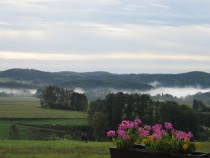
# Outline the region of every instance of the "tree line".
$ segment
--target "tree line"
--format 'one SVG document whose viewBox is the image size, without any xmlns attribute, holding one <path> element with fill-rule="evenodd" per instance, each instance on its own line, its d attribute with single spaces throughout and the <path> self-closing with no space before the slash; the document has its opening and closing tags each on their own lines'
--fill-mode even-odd
<svg viewBox="0 0 210 158">
<path fill-rule="evenodd" d="M 37 94 L 40 98 L 40 102 L 41 106 L 45 108 L 62 109 L 78 111 L 85 111 L 87 108 L 88 104 L 87 97 L 83 94 L 78 93 L 72 90 L 65 90 L 64 88 L 60 88 L 55 86 L 50 85 L 46 87 L 42 90 L 40 89 L 37 93 Z"/>
<path fill-rule="evenodd" d="M 140 118 L 146 124 L 153 125 L 157 123 L 163 124 L 165 122 L 170 122 L 173 124 L 174 128 L 185 131 L 190 131 L 194 134 L 195 138 L 200 139 L 201 132 L 200 129 L 200 121 L 197 113 L 191 108 L 185 105 L 181 105 L 176 102 L 172 101 L 167 101 L 163 102 L 157 101 L 153 101 L 150 96 L 151 95 L 145 94 L 126 94 L 119 92 L 114 94 L 112 93 L 108 94 L 104 100 L 99 99 L 95 101 L 91 101 L 89 106 L 88 113 L 88 121 L 91 127 L 93 128 L 94 134 L 97 140 L 101 140 L 106 137 L 106 131 L 111 129 L 115 131 L 119 124 L 123 120 L 133 120 L 136 118 Z"/>
<path fill-rule="evenodd" d="M 195 110 L 197 112 L 210 112 L 210 107 L 206 106 L 201 100 L 194 99 L 193 102 L 192 106 L 193 110 Z"/>
<path fill-rule="evenodd" d="M 88 121 L 89 125 L 93 130 L 93 134 L 96 140 L 102 140 L 106 139 L 106 132 L 111 129 L 115 131 L 119 124 L 123 120 L 133 120 L 139 117 L 146 124 L 153 125 L 157 123 L 163 124 L 165 122 L 171 122 L 175 128 L 184 131 L 191 131 L 196 139 L 205 140 L 210 138 L 210 132 L 201 127 L 201 125 L 210 127 L 210 123 L 209 120 L 210 114 L 206 113 L 198 113 L 199 110 L 204 107 L 203 104 L 195 100 L 193 104 L 192 108 L 186 105 L 180 104 L 174 101 L 159 101 L 153 100 L 149 94 L 139 94 L 137 93 L 129 94 L 121 92 L 115 93 L 108 93 L 104 99 L 99 99 L 92 101 L 88 104 L 87 97 L 83 94 L 77 93 L 71 90 L 65 90 L 65 89 L 49 85 L 45 89 L 37 91 L 37 95 L 40 96 L 40 102 L 42 107 L 47 108 L 54 108 L 71 110 L 80 111 L 88 111 Z"/>
</svg>

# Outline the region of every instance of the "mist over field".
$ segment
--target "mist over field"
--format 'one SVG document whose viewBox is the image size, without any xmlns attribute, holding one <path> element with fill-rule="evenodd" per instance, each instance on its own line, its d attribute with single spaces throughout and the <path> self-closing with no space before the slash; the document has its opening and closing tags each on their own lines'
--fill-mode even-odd
<svg viewBox="0 0 210 158">
<path fill-rule="evenodd" d="M 210 90 L 210 88 L 206 89 L 191 87 L 180 88 L 178 87 L 174 88 L 176 87 L 158 87 L 160 88 L 152 89 L 153 90 L 143 92 L 143 93 L 147 93 L 151 95 L 152 96 L 154 96 L 158 94 L 170 94 L 179 98 L 182 97 L 184 97 L 188 95 L 193 95 L 200 92 L 205 93 L 205 92 L 209 92 Z"/>
<path fill-rule="evenodd" d="M 35 89 L 14 89 L 4 88 L 0 88 L 0 93 L 4 93 L 3 92 L 8 94 L 12 93 L 16 95 L 21 95 L 19 96 L 23 95 L 27 95 L 25 94 L 30 95 L 31 95 L 35 94 L 37 90 Z"/>
<path fill-rule="evenodd" d="M 127 90 L 121 90 L 122 92 L 127 93 L 135 93 L 146 94 L 150 94 L 152 96 L 156 96 L 158 94 L 169 94 L 175 97 L 179 97 L 178 98 L 187 96 L 188 95 L 193 95 L 200 92 L 202 93 L 209 92 L 210 90 L 210 88 L 205 89 L 193 87 L 186 87 L 182 88 L 178 87 L 160 87 L 146 91 L 134 90 L 133 91 Z M 111 89 L 110 91 L 114 93 L 120 92 L 118 91 L 120 90 Z"/>
<path fill-rule="evenodd" d="M 210 90 L 210 88 L 204 89 L 197 87 L 186 87 L 182 88 L 178 87 L 159 87 L 147 91 L 133 90 L 125 90 L 109 89 L 108 92 L 106 92 L 104 93 L 109 93 L 109 92 L 114 93 L 120 92 L 132 94 L 131 93 L 149 94 L 152 96 L 156 96 L 158 94 L 162 95 L 163 94 L 169 94 L 175 97 L 179 97 L 178 98 L 187 96 L 188 95 L 193 95 L 200 92 L 202 93 L 209 92 Z M 9 94 L 12 93 L 15 95 L 20 95 L 18 96 L 25 95 L 31 95 L 35 94 L 37 90 L 35 89 L 14 89 L 4 88 L 0 88 L 0 93 L 4 92 L 5 93 Z M 83 94 L 87 92 L 87 91 L 80 87 L 78 87 L 74 89 L 75 92 Z M 97 94 L 100 90 L 100 92 L 103 91 L 102 89 L 91 89 L 91 92 Z M 104 90 L 105 91 L 107 90 Z"/>
</svg>

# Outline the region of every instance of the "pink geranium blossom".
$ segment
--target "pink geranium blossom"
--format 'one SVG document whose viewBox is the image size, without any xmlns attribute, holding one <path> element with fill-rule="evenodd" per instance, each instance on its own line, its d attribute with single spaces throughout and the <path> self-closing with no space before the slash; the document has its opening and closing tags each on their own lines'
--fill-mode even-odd
<svg viewBox="0 0 210 158">
<path fill-rule="evenodd" d="M 122 136 L 126 135 L 126 134 L 125 130 L 118 129 L 120 130 L 117 130 L 118 135 L 122 137 Z"/>
<path fill-rule="evenodd" d="M 152 127 L 153 131 L 156 132 L 160 131 L 162 129 L 162 125 L 161 124 L 157 124 L 153 126 Z"/>
<path fill-rule="evenodd" d="M 171 123 L 165 122 L 165 128 L 168 129 L 173 129 L 173 128 Z"/>
<path fill-rule="evenodd" d="M 115 135 L 115 131 L 111 130 L 107 132 L 107 136 L 110 137 L 114 137 Z"/>
<path fill-rule="evenodd" d="M 139 130 L 139 136 L 146 137 L 149 135 L 149 131 L 144 129 L 145 128 L 141 128 L 137 129 Z"/>
<path fill-rule="evenodd" d="M 155 141 L 156 139 L 159 140 L 162 138 L 161 134 L 157 133 L 153 133 L 152 136 L 152 137 Z"/>
<path fill-rule="evenodd" d="M 152 127 L 148 125 L 145 125 L 144 128 L 145 130 L 150 131 Z"/>
<path fill-rule="evenodd" d="M 123 129 L 124 130 L 129 129 L 134 127 L 134 123 L 130 121 L 124 120 L 123 120 L 119 126 L 119 129 Z"/>
<path fill-rule="evenodd" d="M 142 122 L 141 119 L 136 119 L 135 118 L 134 123 L 135 128 L 138 128 L 139 125 L 143 123 Z"/>
<path fill-rule="evenodd" d="M 193 134 L 190 132 L 187 133 L 187 138 L 189 139 L 193 137 Z"/>
<path fill-rule="evenodd" d="M 196 142 L 190 142 L 190 140 L 193 136 L 194 135 L 190 132 L 186 132 L 173 129 L 172 123 L 166 122 L 165 122 L 163 127 L 161 124 L 156 124 L 152 126 L 148 125 L 143 125 L 141 119 L 137 119 L 133 121 L 123 120 L 119 125 L 116 132 L 112 130 L 108 131 L 107 134 L 108 137 L 111 137 L 116 146 L 120 148 L 125 148 L 132 147 L 136 144 L 141 144 L 145 145 L 146 149 L 148 149 L 152 151 L 158 151 L 171 152 L 177 153 L 175 152 L 189 153 L 189 154 L 196 150 Z"/>
</svg>

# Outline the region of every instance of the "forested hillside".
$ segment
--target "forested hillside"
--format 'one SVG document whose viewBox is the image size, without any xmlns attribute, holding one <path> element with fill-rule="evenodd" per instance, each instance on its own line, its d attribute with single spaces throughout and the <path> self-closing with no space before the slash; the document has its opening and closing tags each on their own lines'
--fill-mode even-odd
<svg viewBox="0 0 210 158">
<path fill-rule="evenodd" d="M 205 88 L 210 87 L 210 73 L 200 72 L 196 71 L 192 72 L 176 74 L 114 74 L 100 71 L 96 72 L 90 72 L 80 73 L 67 71 L 63 72 L 46 72 L 37 70 L 29 69 L 9 69 L 11 70 L 1 71 L 0 74 L 0 78 L 8 78 L 12 79 L 9 83 L 13 81 L 28 81 L 26 82 L 19 82 L 20 85 L 24 83 L 31 86 L 41 86 L 51 84 L 56 84 L 60 86 L 66 86 L 71 88 L 78 87 L 78 86 L 86 89 L 90 88 L 103 87 L 107 87 L 107 86 L 116 88 L 120 89 L 125 88 L 135 89 L 133 88 L 142 89 L 148 89 L 152 88 L 150 84 L 155 83 L 157 84 L 154 86 L 173 87 L 199 86 Z M 1 83 L 1 85 L 4 86 L 3 84 L 7 84 L 9 86 L 8 82 Z M 14 84 L 10 86 L 15 86 Z"/>
<path fill-rule="evenodd" d="M 129 89 L 134 89 L 147 90 L 152 88 L 152 86 L 146 83 L 138 82 L 140 81 L 124 80 L 119 80 L 119 75 L 112 74 L 105 72 L 93 72 L 87 73 L 65 72 L 54 72 L 56 73 L 49 72 L 45 72 L 36 70 L 26 69 L 12 69 L 0 72 L 0 78 L 6 78 L 9 80 L 6 82 L 0 82 L 0 87 L 19 88 L 22 86 L 24 88 L 32 88 L 36 87 L 38 88 L 43 87 L 50 84 L 52 85 L 56 85 L 62 87 L 72 89 L 79 87 L 80 87 L 86 90 L 86 89 L 99 88 L 113 88 L 120 89 L 124 88 Z"/>
</svg>

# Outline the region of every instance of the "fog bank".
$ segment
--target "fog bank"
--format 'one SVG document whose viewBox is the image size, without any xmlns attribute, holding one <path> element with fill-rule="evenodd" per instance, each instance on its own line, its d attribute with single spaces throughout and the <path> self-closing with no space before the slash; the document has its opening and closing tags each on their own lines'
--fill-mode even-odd
<svg viewBox="0 0 210 158">
<path fill-rule="evenodd" d="M 199 92 L 206 93 L 204 92 L 209 92 L 210 90 L 210 88 L 206 89 L 197 88 L 193 87 L 187 87 L 183 88 L 173 87 L 169 88 L 171 87 L 161 87 L 159 88 L 153 89 L 149 91 L 145 91 L 142 93 L 147 93 L 151 95 L 152 96 L 154 96 L 158 94 L 170 94 L 179 98 L 182 97 L 184 97 L 188 95 L 193 95 Z"/>
<path fill-rule="evenodd" d="M 169 94 L 175 97 L 179 97 L 178 98 L 187 96 L 188 95 L 193 95 L 199 92 L 206 93 L 204 92 L 209 92 L 210 90 L 210 88 L 205 89 L 193 87 L 186 87 L 182 88 L 178 87 L 160 87 L 158 88 L 152 89 L 147 91 L 133 90 L 120 90 L 110 89 L 111 92 L 116 93 L 120 91 L 120 92 L 127 93 L 135 93 L 146 94 L 150 94 L 152 96 L 156 96 L 158 94 Z"/>
<path fill-rule="evenodd" d="M 193 87 L 187 87 L 183 88 L 175 87 L 160 87 L 158 88 L 152 89 L 147 91 L 133 90 L 125 90 L 107 89 L 91 89 L 91 93 L 93 94 L 94 93 L 97 97 L 97 93 L 100 97 L 100 95 L 104 95 L 110 92 L 115 93 L 119 92 L 128 93 L 130 94 L 131 93 L 150 94 L 151 96 L 155 96 L 158 94 L 169 94 L 175 97 L 179 97 L 178 98 L 187 96 L 188 95 L 193 95 L 199 92 L 205 93 L 210 91 L 210 88 L 205 89 Z M 31 95 L 35 94 L 37 90 L 35 89 L 14 89 L 4 88 L 0 88 L 0 93 L 4 92 L 5 93 L 9 94 L 12 93 L 15 95 Z M 89 92 L 84 90 L 83 88 L 78 87 L 74 89 L 75 92 L 80 93 L 90 93 L 90 90 Z M 101 94 L 98 94 L 99 93 Z"/>
<path fill-rule="evenodd" d="M 4 92 L 5 93 L 9 94 L 12 93 L 16 95 L 20 95 L 31 94 L 31 95 L 35 94 L 37 90 L 35 89 L 14 89 L 4 88 L 0 88 L 0 93 Z"/>
</svg>

